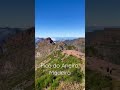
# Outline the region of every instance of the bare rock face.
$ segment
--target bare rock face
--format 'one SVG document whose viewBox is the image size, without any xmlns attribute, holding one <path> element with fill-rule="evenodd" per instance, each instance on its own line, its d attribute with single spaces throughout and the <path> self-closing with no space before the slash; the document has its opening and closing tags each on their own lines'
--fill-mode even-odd
<svg viewBox="0 0 120 90">
<path fill-rule="evenodd" d="M 46 56 L 47 55 L 48 55 L 56 49 L 56 46 L 53 40 L 49 37 L 45 39 L 38 43 L 37 44 L 36 52 L 34 53 L 36 53 L 36 57 L 41 57 L 41 58 Z"/>
<path fill-rule="evenodd" d="M 49 37 L 45 39 L 47 41 L 52 44 L 55 44 L 53 40 Z"/>
<path fill-rule="evenodd" d="M 36 58 L 37 57 L 38 57 L 42 59 L 42 57 L 44 57 L 48 55 L 57 50 L 64 50 L 66 48 L 66 44 L 63 42 L 59 42 L 55 43 L 49 36 L 48 38 L 46 38 L 38 43 L 37 42 L 37 47 L 35 51 Z"/>
</svg>

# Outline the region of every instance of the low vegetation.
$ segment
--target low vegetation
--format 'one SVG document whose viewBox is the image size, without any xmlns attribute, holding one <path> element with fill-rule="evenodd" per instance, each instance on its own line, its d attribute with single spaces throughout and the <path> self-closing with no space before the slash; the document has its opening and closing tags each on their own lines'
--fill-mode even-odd
<svg viewBox="0 0 120 90">
<path fill-rule="evenodd" d="M 112 86 L 112 81 L 110 77 L 106 76 L 103 75 L 97 72 L 89 70 L 90 69 L 86 69 L 86 75 L 87 73 L 86 78 L 86 90 L 102 90 L 102 89 L 107 87 L 112 88 L 109 86 Z M 111 90 L 110 88 L 109 90 Z M 108 89 L 107 88 L 107 90 L 108 90 Z"/>
<path fill-rule="evenodd" d="M 55 68 L 48 68 L 42 67 L 37 69 L 36 72 L 36 83 L 35 81 L 36 90 L 44 90 L 42 89 L 47 88 L 47 90 L 56 90 L 58 86 L 59 86 L 61 82 L 71 82 L 82 83 L 83 78 L 84 80 L 84 75 L 82 70 L 81 72 L 81 67 L 75 68 L 76 67 L 71 68 L 68 66 L 69 67 Z M 82 60 L 76 57 L 72 56 L 73 55 L 68 56 L 64 54 L 64 55 L 60 52 L 62 51 L 55 51 L 55 52 L 48 56 L 47 59 L 48 60 L 50 61 L 46 64 L 52 64 L 50 65 L 57 64 L 61 65 L 63 64 L 67 65 L 74 64 L 82 64 Z M 63 71 L 68 71 L 72 73 L 69 75 L 59 75 L 49 74 L 49 71 L 58 71 L 56 72 Z"/>
</svg>

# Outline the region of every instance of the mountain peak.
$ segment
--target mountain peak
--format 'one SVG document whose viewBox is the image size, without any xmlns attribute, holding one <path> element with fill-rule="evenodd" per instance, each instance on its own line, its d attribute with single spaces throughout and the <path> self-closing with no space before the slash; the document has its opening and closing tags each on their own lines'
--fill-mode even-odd
<svg viewBox="0 0 120 90">
<path fill-rule="evenodd" d="M 54 44 L 54 41 L 49 37 L 45 39 L 47 41 L 52 44 Z"/>
</svg>

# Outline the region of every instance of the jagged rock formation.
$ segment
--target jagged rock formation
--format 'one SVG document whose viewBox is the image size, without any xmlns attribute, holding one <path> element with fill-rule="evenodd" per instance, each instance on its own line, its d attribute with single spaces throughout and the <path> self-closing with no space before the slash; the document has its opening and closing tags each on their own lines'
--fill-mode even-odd
<svg viewBox="0 0 120 90">
<path fill-rule="evenodd" d="M 56 43 L 49 37 L 47 38 L 46 38 L 40 42 L 38 44 L 37 42 L 36 53 L 36 57 L 40 57 L 39 58 L 44 56 L 45 58 L 45 56 L 50 54 L 54 51 L 58 50 L 62 50 L 66 48 L 65 47 L 66 44 L 62 42 L 58 42 Z"/>
<path fill-rule="evenodd" d="M 53 40 L 49 37 L 44 40 L 48 41 L 48 43 L 55 44 Z"/>
</svg>

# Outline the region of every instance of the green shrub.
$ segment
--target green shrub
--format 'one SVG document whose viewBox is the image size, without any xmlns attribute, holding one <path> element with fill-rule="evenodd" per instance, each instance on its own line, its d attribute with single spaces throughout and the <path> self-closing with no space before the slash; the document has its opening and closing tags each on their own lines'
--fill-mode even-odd
<svg viewBox="0 0 120 90">
<path fill-rule="evenodd" d="M 70 82 L 68 81 L 73 82 L 81 82 L 81 81 L 84 77 L 83 73 L 80 71 L 80 68 L 39 68 L 36 72 L 36 90 L 42 90 L 44 88 L 49 88 L 51 90 L 56 90 L 54 89 L 58 87 L 60 82 L 62 81 L 65 82 L 67 81 Z M 58 65 L 67 64 L 74 64 L 72 63 L 76 64 L 81 63 L 81 60 L 78 58 L 71 55 L 71 56 L 64 57 L 66 56 L 64 55 L 62 55 L 60 51 L 57 51 L 47 57 L 51 58 L 51 61 L 50 59 L 49 64 L 60 64 Z M 65 71 L 63 70 L 69 71 L 73 74 L 69 75 L 58 75 L 60 76 L 49 75 L 49 73 L 47 72 L 52 71 Z M 64 58 L 65 57 L 65 60 L 63 61 L 60 59 Z M 59 57 L 54 57 L 54 56 L 58 56 Z"/>
</svg>

